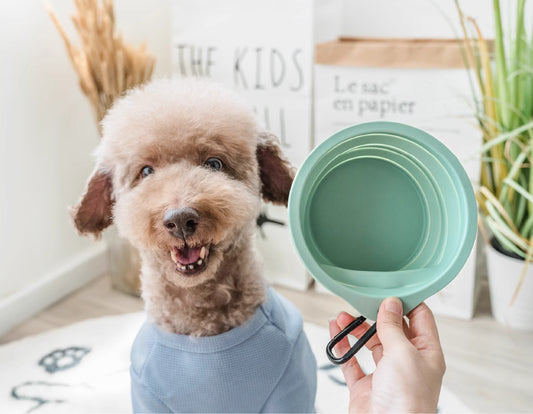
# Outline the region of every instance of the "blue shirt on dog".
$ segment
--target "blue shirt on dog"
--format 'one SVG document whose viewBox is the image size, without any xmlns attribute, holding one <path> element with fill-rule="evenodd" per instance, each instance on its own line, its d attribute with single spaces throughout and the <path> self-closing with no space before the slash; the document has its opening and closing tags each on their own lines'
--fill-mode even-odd
<svg viewBox="0 0 533 414">
<path fill-rule="evenodd" d="M 135 340 L 131 354 L 132 403 L 134 412 L 313 412 L 316 389 L 316 362 L 304 333 L 301 315 L 291 303 L 269 288 L 267 302 L 259 307 L 252 319 L 243 325 L 216 336 L 195 338 L 166 332 L 150 321 L 145 322 Z"/>
</svg>

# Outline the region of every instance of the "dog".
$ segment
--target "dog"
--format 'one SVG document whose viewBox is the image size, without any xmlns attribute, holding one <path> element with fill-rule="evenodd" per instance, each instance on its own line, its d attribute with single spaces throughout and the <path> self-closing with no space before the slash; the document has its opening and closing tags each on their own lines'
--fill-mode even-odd
<svg viewBox="0 0 533 414">
<path fill-rule="evenodd" d="M 121 234 L 139 250 L 142 262 L 141 276 L 142 296 L 146 304 L 147 320 L 136 337 L 131 353 L 132 404 L 135 412 L 313 412 L 316 387 L 316 362 L 302 328 L 302 319 L 295 307 L 265 284 L 254 247 L 255 227 L 261 200 L 286 205 L 295 171 L 283 156 L 276 137 L 258 127 L 252 110 L 237 94 L 211 81 L 194 78 L 160 79 L 130 91 L 113 105 L 102 122 L 102 140 L 96 152 L 96 165 L 83 196 L 71 213 L 79 234 L 99 236 L 113 222 Z"/>
</svg>

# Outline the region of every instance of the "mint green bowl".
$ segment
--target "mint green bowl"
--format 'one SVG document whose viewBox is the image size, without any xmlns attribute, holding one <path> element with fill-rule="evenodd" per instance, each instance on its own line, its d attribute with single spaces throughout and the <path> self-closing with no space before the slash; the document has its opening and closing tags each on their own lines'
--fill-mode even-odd
<svg viewBox="0 0 533 414">
<path fill-rule="evenodd" d="M 476 236 L 477 208 L 471 183 L 459 161 L 441 142 L 423 131 L 400 123 L 384 122 L 371 122 L 354 126 L 338 132 L 320 145 L 309 155 L 298 172 L 293 183 L 288 203 L 290 227 L 294 245 L 300 258 L 313 277 L 334 293 L 343 298 L 367 318 L 375 320 L 380 303 L 385 297 L 394 296 L 401 298 L 406 313 L 447 285 L 459 272 L 470 253 Z"/>
</svg>

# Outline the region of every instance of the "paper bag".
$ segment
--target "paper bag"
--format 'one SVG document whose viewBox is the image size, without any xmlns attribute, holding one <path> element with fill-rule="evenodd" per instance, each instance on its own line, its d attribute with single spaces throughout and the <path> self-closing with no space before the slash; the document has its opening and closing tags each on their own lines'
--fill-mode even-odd
<svg viewBox="0 0 533 414">
<path fill-rule="evenodd" d="M 422 40 L 384 39 L 380 40 L 358 39 L 342 39 L 335 42 L 324 43 L 317 46 L 315 76 L 315 143 L 319 143 L 343 128 L 363 122 L 380 120 L 402 122 L 425 130 L 443 142 L 459 158 L 474 184 L 479 181 L 479 152 L 482 136 L 474 116 L 475 111 L 468 74 L 464 67 L 460 48 L 455 40 Z M 472 318 L 478 291 L 476 282 L 475 248 L 459 275 L 448 287 L 428 300 L 433 310 L 437 313 L 465 318 Z"/>
</svg>

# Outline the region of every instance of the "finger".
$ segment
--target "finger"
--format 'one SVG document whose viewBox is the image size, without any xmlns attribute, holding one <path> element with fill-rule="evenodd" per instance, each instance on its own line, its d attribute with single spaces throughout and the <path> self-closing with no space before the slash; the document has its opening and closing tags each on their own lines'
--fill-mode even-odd
<svg viewBox="0 0 533 414">
<path fill-rule="evenodd" d="M 445 359 L 440 342 L 436 323 L 432 312 L 426 304 L 422 303 L 409 313 L 410 321 L 410 328 L 413 334 L 413 338 L 411 342 L 443 376 L 446 368 Z"/>
<path fill-rule="evenodd" d="M 373 335 L 368 341 L 365 345 L 372 353 L 373 358 L 375 363 L 378 363 L 382 356 L 382 348 L 381 343 L 377 335 Z M 354 317 L 349 314 L 345 312 L 341 312 L 337 318 L 338 325 L 342 328 L 346 326 L 354 320 Z M 355 336 L 357 339 L 361 338 L 366 331 L 371 328 L 369 322 L 364 322 L 352 331 L 351 335 Z"/>
<path fill-rule="evenodd" d="M 351 323 L 355 318 L 347 313 L 342 311 L 337 318 L 338 325 L 343 329 Z M 359 339 L 370 327 L 370 325 L 368 322 L 364 322 L 354 329 L 350 334 L 354 336 Z M 374 336 L 367 342 L 366 347 L 370 350 L 375 346 L 380 345 L 379 338 L 376 336 Z"/>
<path fill-rule="evenodd" d="M 344 337 L 339 343 L 335 345 L 334 350 L 337 356 L 343 355 L 350 350 L 350 345 L 347 337 Z M 329 327 L 330 337 L 333 338 L 344 328 L 339 325 L 337 320 L 330 320 Z"/>
<path fill-rule="evenodd" d="M 384 300 L 379 308 L 377 320 L 377 332 L 380 340 L 385 350 L 391 347 L 397 346 L 398 344 L 408 342 L 403 330 L 404 321 L 403 320 L 403 308 L 402 303 L 399 298 L 392 297 Z"/>
<path fill-rule="evenodd" d="M 440 349 L 440 342 L 436 323 L 433 314 L 427 305 L 423 302 L 412 310 L 407 316 L 409 320 L 409 330 L 413 339 L 417 338 L 415 345 L 419 344 L 427 347 Z"/>
<path fill-rule="evenodd" d="M 349 361 L 342 365 L 341 364 L 341 369 L 348 385 L 349 386 L 356 383 L 360 379 L 364 377 L 365 375 L 360 366 L 356 358 L 352 357 Z M 339 355 L 344 355 L 350 348 L 350 346 L 347 338 L 345 338 L 337 344 L 335 348 L 335 352 Z M 340 332 L 341 330 L 336 320 L 332 320 L 329 324 L 330 337 L 332 338 Z"/>
<path fill-rule="evenodd" d="M 404 317 L 403 320 L 403 325 L 402 325 L 405 336 L 409 339 L 411 339 L 413 336 L 412 332 L 410 330 L 409 325 L 409 321 L 407 317 Z"/>
</svg>

